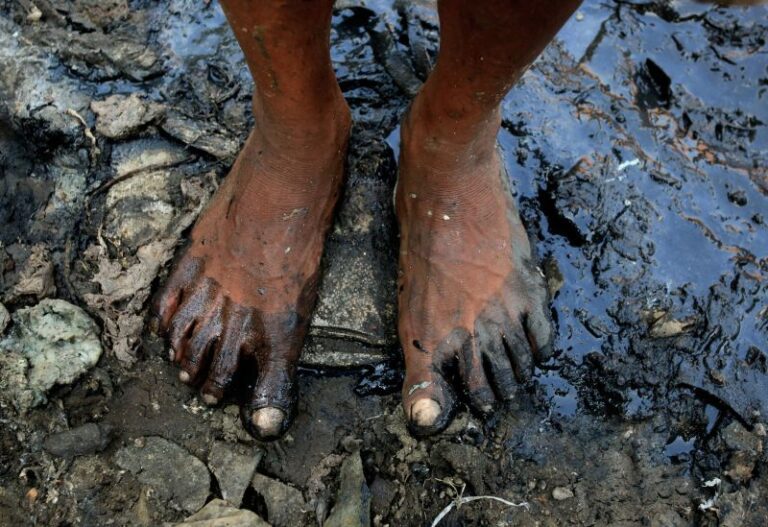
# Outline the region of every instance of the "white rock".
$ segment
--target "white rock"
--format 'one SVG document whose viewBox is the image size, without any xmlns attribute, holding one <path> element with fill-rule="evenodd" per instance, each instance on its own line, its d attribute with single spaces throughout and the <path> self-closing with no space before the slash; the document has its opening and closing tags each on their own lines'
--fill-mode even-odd
<svg viewBox="0 0 768 527">
<path fill-rule="evenodd" d="M 3 366 L 0 370 L 0 388 L 9 388 L 10 392 L 4 389 L 0 390 L 0 398 L 9 399 L 21 412 L 46 401 L 46 393 L 55 385 L 70 384 L 97 363 L 102 353 L 98 327 L 90 317 L 80 308 L 60 299 L 45 299 L 33 307 L 17 310 L 12 317 L 14 324 L 7 337 L 0 341 L 0 350 Z"/>
<path fill-rule="evenodd" d="M 210 492 L 210 474 L 203 463 L 180 446 L 163 438 L 149 436 L 136 443 L 122 448 L 115 454 L 115 461 L 119 467 L 134 474 L 141 483 L 151 488 L 158 500 L 165 502 L 173 509 L 185 511 L 189 514 L 199 510 L 204 504 Z"/>
<path fill-rule="evenodd" d="M 209 467 L 217 479 L 223 498 L 236 505 L 240 504 L 254 474 L 257 466 L 263 455 L 263 451 L 257 448 L 244 446 L 216 440 L 209 455 L 208 463 Z"/>
<path fill-rule="evenodd" d="M 566 487 L 555 487 L 552 492 L 552 496 L 555 500 L 560 501 L 566 500 L 574 497 L 573 491 Z"/>
</svg>

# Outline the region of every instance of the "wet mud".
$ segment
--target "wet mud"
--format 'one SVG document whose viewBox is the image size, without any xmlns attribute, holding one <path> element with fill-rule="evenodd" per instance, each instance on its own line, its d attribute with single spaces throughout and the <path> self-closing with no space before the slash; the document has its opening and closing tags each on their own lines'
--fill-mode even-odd
<svg viewBox="0 0 768 527">
<path fill-rule="evenodd" d="M 408 435 L 400 406 L 401 363 L 394 332 L 397 242 L 390 193 L 396 181 L 398 121 L 438 55 L 438 19 L 428 3 L 384 0 L 336 3 L 332 35 L 333 64 L 356 121 L 349 157 L 349 186 L 328 246 L 318 309 L 312 321 L 295 422 L 285 439 L 258 444 L 241 427 L 235 398 L 212 410 L 178 380 L 164 345 L 145 327 L 148 305 L 186 233 L 230 166 L 249 130 L 252 80 L 216 2 L 120 0 L 0 0 L 0 220 L 0 446 L 0 525 L 160 525 L 190 517 L 233 517 L 242 525 L 336 525 L 352 518 L 360 525 L 428 525 L 452 503 L 439 525 L 764 525 L 768 515 L 765 441 L 768 416 L 768 146 L 767 64 L 768 7 L 723 8 L 696 2 L 587 1 L 506 99 L 500 143 L 520 210 L 547 278 L 556 330 L 555 355 L 507 407 L 485 422 L 464 410 L 442 436 L 418 441 Z M 59 371 L 49 367 L 44 388 L 31 384 L 33 351 L 63 345 L 70 354 L 84 338 L 95 352 L 94 327 L 103 351 Z M 91 318 L 68 333 L 37 331 L 61 311 Z M 54 298 L 59 311 L 46 310 Z"/>
</svg>

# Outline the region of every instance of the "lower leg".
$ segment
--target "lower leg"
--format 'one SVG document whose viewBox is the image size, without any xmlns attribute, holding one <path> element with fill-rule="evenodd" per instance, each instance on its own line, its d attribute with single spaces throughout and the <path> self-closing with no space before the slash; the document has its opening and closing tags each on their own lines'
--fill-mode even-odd
<svg viewBox="0 0 768 527">
<path fill-rule="evenodd" d="M 454 402 L 453 391 L 446 381 L 445 369 L 449 364 L 457 366 L 473 407 L 487 413 L 498 399 L 512 398 L 515 383 L 529 379 L 534 361 L 545 359 L 551 348 L 551 330 L 546 314 L 546 294 L 542 278 L 531 259 L 529 242 L 507 188 L 495 141 L 501 121 L 499 106 L 505 95 L 579 4 L 578 0 L 536 1 L 510 0 L 440 0 L 439 8 L 441 23 L 441 48 L 437 65 L 413 103 L 403 123 L 400 174 L 396 207 L 401 227 L 401 274 L 399 331 L 406 356 L 406 379 L 403 390 L 404 409 L 414 431 L 425 435 L 447 425 Z"/>
<path fill-rule="evenodd" d="M 349 112 L 334 77 L 330 59 L 329 40 L 332 0 L 265 2 L 221 0 L 256 83 L 253 105 L 255 127 L 227 177 L 194 227 L 189 248 L 178 261 L 156 303 L 161 328 L 168 333 L 172 347 L 171 358 L 181 366 L 180 379 L 200 387 L 204 400 L 212 404 L 220 401 L 241 365 L 255 362 L 257 370 L 245 373 L 254 379 L 253 392 L 243 408 L 244 425 L 259 438 L 273 438 L 284 432 L 290 422 L 295 396 L 294 374 L 316 294 L 317 275 L 325 237 L 340 188 L 350 121 Z"/>
<path fill-rule="evenodd" d="M 256 85 L 253 101 L 253 108 L 256 124 L 267 128 L 270 133 L 269 141 L 305 141 L 312 144 L 325 133 L 335 132 L 334 128 L 343 128 L 349 124 L 349 112 L 336 79 L 332 66 L 329 47 L 331 17 L 333 0 L 306 1 L 292 0 L 277 2 L 254 2 L 250 0 L 220 0 L 235 35 L 242 49 Z"/>
<path fill-rule="evenodd" d="M 550 41 L 582 0 L 529 1 L 521 0 L 480 0 L 473 2 L 458 0 L 440 0 L 441 43 L 438 63 L 414 102 L 411 114 L 414 118 L 413 124 L 432 129 L 435 138 L 461 143 L 494 142 L 495 138 L 488 140 L 488 128 L 498 130 L 500 121 L 498 109 L 503 98 Z"/>
</svg>

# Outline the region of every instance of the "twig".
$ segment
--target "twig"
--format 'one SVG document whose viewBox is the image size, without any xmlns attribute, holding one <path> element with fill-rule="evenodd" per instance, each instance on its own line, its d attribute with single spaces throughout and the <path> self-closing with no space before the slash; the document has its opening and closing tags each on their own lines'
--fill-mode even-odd
<svg viewBox="0 0 768 527">
<path fill-rule="evenodd" d="M 90 129 L 87 123 L 83 117 L 76 111 L 70 108 L 68 108 L 65 113 L 73 117 L 83 126 L 84 130 L 84 134 L 91 144 L 91 151 L 92 161 L 98 156 L 100 152 L 98 148 L 96 138 Z"/>
<path fill-rule="evenodd" d="M 529 508 L 529 503 L 525 502 L 518 503 L 514 503 L 499 497 L 487 495 L 489 496 L 476 496 L 462 497 L 458 498 L 445 507 L 432 522 L 431 527 L 436 527 L 439 523 L 454 507 L 458 508 L 462 505 L 473 501 L 486 499 L 498 501 L 510 507 L 524 507 L 527 511 Z"/>
</svg>

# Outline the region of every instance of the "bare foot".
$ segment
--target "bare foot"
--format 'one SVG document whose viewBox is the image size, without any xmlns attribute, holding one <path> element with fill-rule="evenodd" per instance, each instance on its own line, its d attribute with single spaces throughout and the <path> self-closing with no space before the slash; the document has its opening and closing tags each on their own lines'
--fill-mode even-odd
<svg viewBox="0 0 768 527">
<path fill-rule="evenodd" d="M 406 376 L 403 388 L 403 406 L 413 434 L 428 435 L 439 431 L 449 424 L 455 405 L 455 387 L 449 384 L 448 370 L 456 369 L 473 408 L 484 414 L 492 411 L 497 402 L 513 398 L 517 384 L 526 382 L 532 375 L 534 362 L 547 359 L 551 352 L 551 327 L 547 314 L 547 296 L 543 276 L 532 259 L 529 241 L 507 186 L 506 175 L 494 142 L 499 124 L 498 114 L 477 129 L 470 140 L 462 142 L 430 127 L 430 120 L 419 113 L 418 98 L 402 127 L 402 151 L 396 203 L 401 232 L 399 301 L 399 333 L 405 353 Z"/>
<path fill-rule="evenodd" d="M 342 101 L 323 119 L 314 120 L 313 130 L 286 129 L 264 124 L 255 128 L 225 181 L 193 228 L 190 247 L 177 262 L 155 305 L 161 330 L 167 332 L 172 349 L 170 358 L 181 366 L 180 380 L 200 387 L 204 400 L 211 405 L 221 400 L 243 362 L 256 363 L 257 371 L 245 373 L 255 379 L 252 395 L 242 412 L 244 426 L 257 438 L 268 439 L 280 436 L 290 424 L 296 395 L 295 374 L 311 311 L 315 302 L 319 268 L 324 242 L 341 187 L 350 120 L 347 107 Z"/>
</svg>

